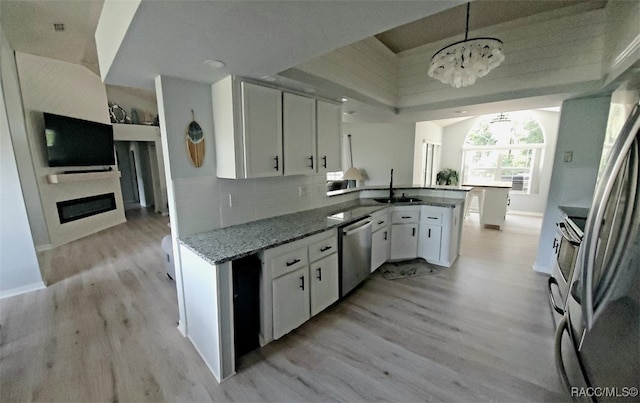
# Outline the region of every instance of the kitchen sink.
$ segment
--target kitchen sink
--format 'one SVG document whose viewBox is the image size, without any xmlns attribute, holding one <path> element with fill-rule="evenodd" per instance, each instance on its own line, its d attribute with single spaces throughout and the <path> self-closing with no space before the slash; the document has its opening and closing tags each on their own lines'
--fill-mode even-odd
<svg viewBox="0 0 640 403">
<path fill-rule="evenodd" d="M 419 202 L 422 200 L 421 199 L 414 197 L 395 197 L 393 198 L 374 198 L 375 201 L 381 203 L 404 203 Z"/>
</svg>

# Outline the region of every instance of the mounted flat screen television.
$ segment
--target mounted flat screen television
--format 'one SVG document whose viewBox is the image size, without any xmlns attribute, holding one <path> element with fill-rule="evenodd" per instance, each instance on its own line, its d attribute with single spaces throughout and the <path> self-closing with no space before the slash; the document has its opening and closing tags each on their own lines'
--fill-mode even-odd
<svg viewBox="0 0 640 403">
<path fill-rule="evenodd" d="M 45 137 L 47 149 L 48 165 L 52 167 L 93 166 L 115 165 L 113 129 L 111 125 L 47 113 L 44 113 L 45 131 Z"/>
</svg>

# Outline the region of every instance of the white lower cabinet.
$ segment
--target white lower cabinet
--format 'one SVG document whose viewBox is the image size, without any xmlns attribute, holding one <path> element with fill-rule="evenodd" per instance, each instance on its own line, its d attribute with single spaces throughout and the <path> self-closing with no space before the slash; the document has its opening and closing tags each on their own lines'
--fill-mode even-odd
<svg viewBox="0 0 640 403">
<path fill-rule="evenodd" d="M 311 317 L 325 309 L 338 299 L 339 295 L 338 283 L 339 279 L 338 256 L 336 252 L 311 264 L 309 276 L 311 285 L 310 290 L 310 303 Z"/>
<path fill-rule="evenodd" d="M 372 234 L 372 244 L 371 273 L 377 269 L 389 259 L 390 239 L 390 234 L 387 226 L 377 231 Z"/>
<path fill-rule="evenodd" d="M 418 257 L 418 238 L 420 214 L 420 207 L 406 206 L 401 206 L 393 208 L 392 218 L 390 252 L 390 260 L 395 260 L 412 259 Z"/>
<path fill-rule="evenodd" d="M 441 245 L 442 227 L 434 225 L 427 225 L 422 229 L 424 253 L 422 257 L 426 260 L 432 262 L 440 262 Z"/>
<path fill-rule="evenodd" d="M 420 218 L 420 234 L 418 255 L 431 263 L 443 266 L 450 267 L 453 263 L 459 254 L 460 226 L 461 212 L 462 210 L 460 206 L 450 207 L 428 206 L 422 206 Z"/>
<path fill-rule="evenodd" d="M 261 281 L 261 304 L 260 337 L 262 345 L 279 338 L 300 326 L 310 318 L 328 307 L 339 298 L 339 272 L 337 248 L 337 231 L 334 229 L 293 242 L 263 251 L 260 256 L 262 262 Z"/>
<path fill-rule="evenodd" d="M 389 224 L 391 208 L 387 208 L 372 214 L 372 234 L 371 257 L 371 265 L 370 269 L 372 273 L 389 259 L 391 235 L 390 232 L 390 224 Z"/>
<path fill-rule="evenodd" d="M 392 231 L 391 246 L 390 259 L 392 260 L 411 259 L 417 257 L 418 241 L 418 224 L 392 224 Z"/>
<path fill-rule="evenodd" d="M 308 271 L 309 267 L 306 266 L 293 272 L 284 275 L 274 280 L 272 284 L 273 288 L 273 330 L 275 339 L 280 337 L 303 324 L 310 317 L 309 294 L 309 276 Z"/>
</svg>

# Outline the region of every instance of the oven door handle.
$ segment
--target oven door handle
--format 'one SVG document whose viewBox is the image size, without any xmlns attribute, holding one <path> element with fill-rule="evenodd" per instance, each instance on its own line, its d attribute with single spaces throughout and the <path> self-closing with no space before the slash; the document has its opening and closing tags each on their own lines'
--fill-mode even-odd
<svg viewBox="0 0 640 403">
<path fill-rule="evenodd" d="M 555 277 L 549 277 L 548 282 L 549 297 L 552 308 L 558 313 L 562 315 L 566 314 L 565 313 L 565 310 L 561 308 L 556 304 L 552 289 L 553 284 L 554 285 L 558 288 L 558 292 L 560 292 L 559 285 Z"/>
<path fill-rule="evenodd" d="M 556 224 L 559 230 L 562 237 L 575 246 L 580 246 L 581 241 L 570 234 L 566 227 L 565 223 L 558 223 Z"/>
</svg>

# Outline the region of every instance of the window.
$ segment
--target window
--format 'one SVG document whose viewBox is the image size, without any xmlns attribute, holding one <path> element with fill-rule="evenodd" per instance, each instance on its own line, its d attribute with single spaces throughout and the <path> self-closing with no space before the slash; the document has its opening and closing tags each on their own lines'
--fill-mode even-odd
<svg viewBox="0 0 640 403">
<path fill-rule="evenodd" d="M 463 149 L 463 184 L 479 184 L 496 181 L 511 182 L 512 186 L 512 192 L 527 194 L 537 194 L 537 177 L 543 152 L 545 147 L 544 136 L 541 126 L 533 119 L 524 115 L 516 114 L 510 117 L 502 114 L 487 117 L 478 122 L 468 133 Z"/>
</svg>

